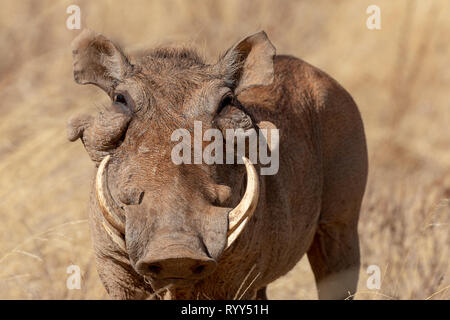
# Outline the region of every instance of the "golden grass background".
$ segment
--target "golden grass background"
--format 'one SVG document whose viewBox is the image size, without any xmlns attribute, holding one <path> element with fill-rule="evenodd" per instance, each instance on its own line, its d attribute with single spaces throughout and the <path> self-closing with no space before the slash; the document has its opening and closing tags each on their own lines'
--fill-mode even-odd
<svg viewBox="0 0 450 320">
<path fill-rule="evenodd" d="M 97 276 L 86 218 L 89 187 L 93 167 L 80 142 L 70 144 L 65 138 L 65 122 L 71 114 L 82 112 L 96 112 L 98 105 L 109 100 L 98 88 L 75 85 L 72 77 L 70 42 L 79 33 L 65 28 L 67 6 L 74 3 L 81 7 L 82 24 L 119 41 L 127 51 L 168 43 L 179 42 L 196 46 L 211 62 L 236 41 L 249 34 L 264 29 L 280 53 L 295 55 L 324 70 L 340 82 L 354 97 L 360 108 L 366 128 L 370 161 L 370 173 L 359 226 L 362 260 L 357 299 L 449 299 L 450 197 L 450 108 L 449 18 L 450 2 L 445 0 L 422 1 L 390 0 L 247 1 L 58 1 L 2 0 L 0 19 L 0 299 L 101 299 L 108 298 Z M 269 286 L 268 296 L 272 299 L 317 299 L 317 293 L 306 257 L 287 275 Z M 80 265 L 83 276 L 81 290 L 66 290 L 66 268 L 72 264 Z M 382 30 L 374 31 L 366 29 L 366 9 L 372 3 L 381 7 Z M 374 263 L 382 270 L 381 290 L 368 290 L 366 268 Z"/>
</svg>

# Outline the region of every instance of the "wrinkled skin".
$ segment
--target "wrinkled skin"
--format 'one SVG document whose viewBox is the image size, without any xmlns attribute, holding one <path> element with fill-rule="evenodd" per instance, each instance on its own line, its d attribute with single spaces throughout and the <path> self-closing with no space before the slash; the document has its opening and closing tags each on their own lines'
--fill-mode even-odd
<svg viewBox="0 0 450 320">
<path fill-rule="evenodd" d="M 314 272 L 320 299 L 341 299 L 356 291 L 360 261 L 357 227 L 360 207 L 366 184 L 367 156 L 363 125 L 357 107 L 349 94 L 325 73 L 296 58 L 275 55 L 275 49 L 263 32 L 246 38 L 230 48 L 216 64 L 207 64 L 191 49 L 159 48 L 128 59 L 113 42 L 94 32 L 85 29 L 73 42 L 74 72 L 76 83 L 97 85 L 111 97 L 112 105 L 94 117 L 83 115 L 71 118 L 68 125 L 68 136 L 71 141 L 80 138 L 91 158 L 97 166 L 106 155 L 111 155 L 108 181 L 112 196 L 122 208 L 122 218 L 125 224 L 126 251 L 121 250 L 102 229 L 103 218 L 93 189 L 90 204 L 90 220 L 98 271 L 103 284 L 112 298 L 121 299 L 168 298 L 177 299 L 265 299 L 265 286 L 290 271 L 306 252 Z M 260 186 L 259 202 L 253 216 L 231 247 L 226 249 L 228 220 L 227 212 L 238 204 L 245 190 L 246 178 L 244 165 L 174 164 L 171 160 L 171 151 L 176 142 L 170 140 L 172 132 L 179 128 L 193 129 L 194 120 L 202 121 L 203 129 L 257 128 L 269 123 L 280 130 L 280 163 L 277 175 L 259 176 Z M 143 262 L 156 261 L 174 261 L 164 266 L 164 270 Z"/>
</svg>

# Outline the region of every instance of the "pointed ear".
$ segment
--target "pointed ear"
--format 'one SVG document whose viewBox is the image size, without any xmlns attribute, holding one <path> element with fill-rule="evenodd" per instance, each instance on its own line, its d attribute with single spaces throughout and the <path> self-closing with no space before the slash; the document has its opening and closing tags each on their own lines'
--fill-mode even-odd
<svg viewBox="0 0 450 320">
<path fill-rule="evenodd" d="M 235 93 L 238 94 L 251 87 L 262 85 L 268 85 L 272 83 L 274 75 L 273 59 L 276 53 L 276 49 L 270 41 L 263 30 L 240 41 L 228 50 L 218 63 L 216 67 L 220 73 L 226 77 L 227 81 L 231 81 L 235 89 Z"/>
<path fill-rule="evenodd" d="M 86 28 L 72 41 L 73 67 L 74 77 L 76 82 L 80 84 L 94 84 L 101 88 L 109 94 L 110 94 L 116 85 L 133 72 L 133 67 L 127 58 L 120 49 L 104 36 Z"/>
</svg>

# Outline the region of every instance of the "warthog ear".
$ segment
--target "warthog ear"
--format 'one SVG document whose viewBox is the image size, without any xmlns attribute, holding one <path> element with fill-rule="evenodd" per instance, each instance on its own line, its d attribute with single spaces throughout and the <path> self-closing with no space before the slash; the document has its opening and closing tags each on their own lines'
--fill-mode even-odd
<svg viewBox="0 0 450 320">
<path fill-rule="evenodd" d="M 274 75 L 273 59 L 276 53 L 276 49 L 270 41 L 263 30 L 240 41 L 228 50 L 216 66 L 218 67 L 220 72 L 226 76 L 227 80 L 233 83 L 235 89 L 235 93 L 238 94 L 251 87 L 261 85 L 268 85 L 272 83 Z"/>
<path fill-rule="evenodd" d="M 132 72 L 133 68 L 128 59 L 119 48 L 104 36 L 86 28 L 72 41 L 73 67 L 74 77 L 76 82 L 80 84 L 94 84 L 101 88 L 110 95 L 115 86 Z"/>
</svg>

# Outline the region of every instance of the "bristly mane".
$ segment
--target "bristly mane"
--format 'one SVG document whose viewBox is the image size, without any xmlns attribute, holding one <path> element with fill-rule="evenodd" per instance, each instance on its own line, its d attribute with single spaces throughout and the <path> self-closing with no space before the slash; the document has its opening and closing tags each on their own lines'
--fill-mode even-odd
<svg viewBox="0 0 450 320">
<path fill-rule="evenodd" d="M 183 47 L 179 48 L 173 47 L 167 47 L 163 48 L 156 48 L 149 54 L 153 57 L 157 58 L 168 59 L 183 60 L 187 62 L 189 61 L 196 65 L 200 64 L 204 64 L 203 60 L 196 51 L 195 49 Z"/>
<path fill-rule="evenodd" d="M 160 47 L 141 52 L 134 55 L 137 58 L 143 63 L 148 62 L 148 60 L 158 61 L 158 60 L 164 64 L 169 64 L 175 67 L 182 69 L 205 65 L 204 59 L 200 56 L 196 50 L 192 48 L 182 47 Z"/>
</svg>

